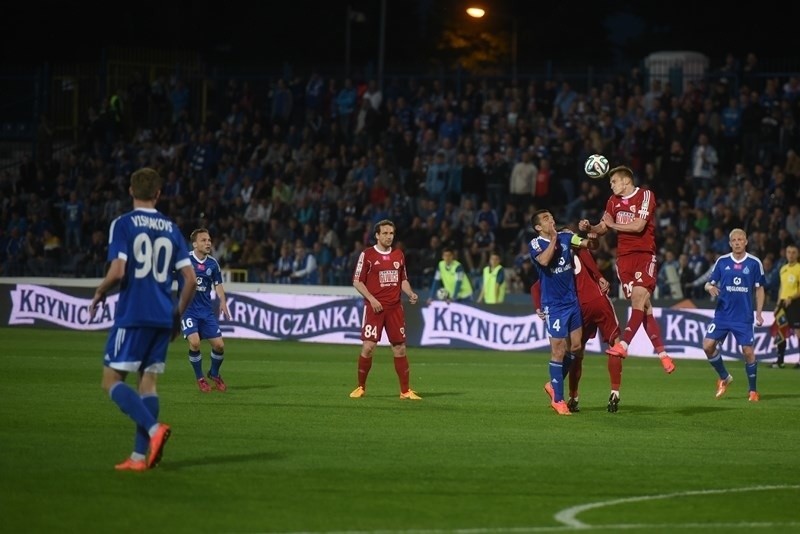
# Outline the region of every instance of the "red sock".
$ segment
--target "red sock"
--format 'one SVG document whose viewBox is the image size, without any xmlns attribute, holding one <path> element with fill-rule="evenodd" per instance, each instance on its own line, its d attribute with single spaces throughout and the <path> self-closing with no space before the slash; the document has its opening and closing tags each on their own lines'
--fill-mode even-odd
<svg viewBox="0 0 800 534">
<path fill-rule="evenodd" d="M 394 357 L 394 366 L 400 382 L 400 389 L 401 393 L 406 393 L 409 389 L 409 366 L 408 361 L 406 356 L 401 357 Z"/>
<path fill-rule="evenodd" d="M 661 334 L 660 327 L 653 315 L 649 314 L 644 317 L 644 328 L 653 346 L 655 352 L 658 354 L 664 351 L 665 349 L 664 343 Z"/>
<path fill-rule="evenodd" d="M 569 370 L 569 395 L 572 399 L 578 397 L 578 391 L 579 383 L 582 373 L 582 362 L 583 358 L 576 357 L 572 363 Z"/>
<path fill-rule="evenodd" d="M 622 358 L 614 356 L 608 356 L 608 368 L 611 385 L 611 389 L 614 390 L 619 391 L 621 385 L 622 365 Z"/>
<path fill-rule="evenodd" d="M 628 345 L 631 341 L 641 325 L 644 319 L 644 314 L 643 310 L 633 309 L 631 316 L 623 333 L 623 339 Z"/>
<path fill-rule="evenodd" d="M 371 368 L 372 362 L 372 357 L 367 357 L 359 356 L 358 361 L 358 385 L 363 388 L 365 388 L 368 374 Z"/>
</svg>

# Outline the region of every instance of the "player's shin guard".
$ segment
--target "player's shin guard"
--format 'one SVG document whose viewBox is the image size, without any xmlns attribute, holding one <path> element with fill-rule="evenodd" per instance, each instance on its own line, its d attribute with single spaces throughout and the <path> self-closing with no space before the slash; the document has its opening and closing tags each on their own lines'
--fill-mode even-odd
<svg viewBox="0 0 800 534">
<path fill-rule="evenodd" d="M 188 358 L 196 377 L 196 380 L 203 378 L 202 361 L 202 356 L 200 351 L 194 351 L 190 350 L 188 354 Z"/>
<path fill-rule="evenodd" d="M 724 365 L 721 354 L 717 354 L 714 358 L 710 359 L 709 358 L 709 362 L 718 374 L 719 378 L 723 380 L 727 378 L 729 374 L 727 370 Z"/>
<path fill-rule="evenodd" d="M 366 386 L 367 378 L 371 368 L 372 362 L 372 357 L 367 357 L 359 356 L 358 361 L 358 386 L 365 388 Z"/>
<path fill-rule="evenodd" d="M 582 365 L 583 357 L 576 357 L 572 363 L 569 370 L 569 395 L 572 399 L 578 397 L 579 384 L 582 373 Z"/>
<path fill-rule="evenodd" d="M 629 320 L 623 332 L 622 340 L 628 345 L 632 342 L 631 341 L 642 324 L 644 320 L 645 315 L 643 310 L 633 309 Z"/>
<path fill-rule="evenodd" d="M 574 364 L 575 358 L 575 353 L 567 352 L 562 363 L 562 378 L 566 378 L 572 365 Z"/>
<path fill-rule="evenodd" d="M 224 350 L 217 351 L 212 349 L 211 356 L 211 363 L 210 372 L 211 376 L 219 376 L 220 372 L 220 368 L 224 359 Z"/>
<path fill-rule="evenodd" d="M 141 426 L 137 425 L 137 430 L 134 447 L 134 452 L 144 455 L 147 453 L 150 440 L 148 429 Z M 148 394 L 141 397 L 143 403 L 156 420 L 158 418 L 160 408 L 159 397 L 155 394 Z"/>
<path fill-rule="evenodd" d="M 665 347 L 661 333 L 660 327 L 652 314 L 646 314 L 643 323 L 645 331 L 653 346 L 655 353 L 659 354 L 664 351 Z"/>
<path fill-rule="evenodd" d="M 134 421 L 139 426 L 148 429 L 157 424 L 157 420 L 146 406 L 139 394 L 126 384 L 122 382 L 118 382 L 110 388 L 109 395 L 112 401 L 116 403 L 120 409 Z"/>
<path fill-rule="evenodd" d="M 399 380 L 401 393 L 406 393 L 409 389 L 409 364 L 406 356 L 393 358 L 396 372 Z"/>
<path fill-rule="evenodd" d="M 550 360 L 549 365 L 550 383 L 553 389 L 554 394 L 553 397 L 553 402 L 557 403 L 563 401 L 564 388 L 563 387 L 563 380 L 564 374 L 562 370 L 564 365 L 560 362 Z"/>
<path fill-rule="evenodd" d="M 749 391 L 757 391 L 757 362 L 751 363 L 746 363 L 745 368 L 748 380 L 749 387 Z"/>
<path fill-rule="evenodd" d="M 620 391 L 622 370 L 622 358 L 615 356 L 608 356 L 608 361 L 607 363 L 610 381 L 611 389 L 618 391 Z"/>
</svg>

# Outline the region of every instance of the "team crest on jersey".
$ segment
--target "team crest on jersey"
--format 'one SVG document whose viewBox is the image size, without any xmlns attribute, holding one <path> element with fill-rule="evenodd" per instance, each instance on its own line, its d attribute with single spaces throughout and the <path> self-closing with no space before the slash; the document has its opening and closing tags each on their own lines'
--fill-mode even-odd
<svg viewBox="0 0 800 534">
<path fill-rule="evenodd" d="M 749 272 L 749 267 L 745 266 L 743 270 L 743 274 L 749 274 L 750 270 Z"/>
<path fill-rule="evenodd" d="M 394 269 L 399 269 L 400 265 L 400 262 L 396 261 L 392 263 L 394 264 L 392 265 L 396 268 Z"/>
<path fill-rule="evenodd" d="M 636 280 L 640 280 L 642 277 L 642 272 L 637 272 L 639 271 L 635 272 L 635 276 L 634 274 Z"/>
<path fill-rule="evenodd" d="M 629 209 L 631 213 L 636 213 L 636 205 L 634 204 L 632 204 Z"/>
</svg>

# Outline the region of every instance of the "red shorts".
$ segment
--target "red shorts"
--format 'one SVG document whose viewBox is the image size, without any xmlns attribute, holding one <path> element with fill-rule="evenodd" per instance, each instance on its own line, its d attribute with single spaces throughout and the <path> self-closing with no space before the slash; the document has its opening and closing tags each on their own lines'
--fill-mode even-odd
<svg viewBox="0 0 800 534">
<path fill-rule="evenodd" d="M 361 333 L 361 340 L 379 342 L 385 328 L 388 340 L 393 345 L 401 344 L 406 342 L 404 309 L 401 305 L 390 308 L 384 308 L 380 313 L 375 313 L 371 305 L 365 302 Z"/>
<path fill-rule="evenodd" d="M 584 344 L 589 340 L 594 338 L 599 328 L 602 341 L 607 344 L 611 344 L 612 340 L 620 336 L 620 330 L 618 320 L 611 302 L 609 298 L 606 296 L 601 298 L 597 298 L 587 303 L 581 305 L 581 313 L 583 321 L 583 329 L 582 340 Z"/>
<path fill-rule="evenodd" d="M 648 253 L 635 253 L 618 257 L 616 264 L 617 275 L 627 299 L 631 298 L 632 291 L 634 286 L 639 286 L 644 287 L 652 294 L 656 288 L 657 278 L 657 271 L 656 256 Z"/>
</svg>

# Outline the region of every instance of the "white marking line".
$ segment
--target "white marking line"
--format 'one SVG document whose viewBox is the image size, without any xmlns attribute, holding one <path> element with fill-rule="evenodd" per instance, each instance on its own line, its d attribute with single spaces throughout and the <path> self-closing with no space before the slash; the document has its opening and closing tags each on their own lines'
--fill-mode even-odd
<svg viewBox="0 0 800 534">
<path fill-rule="evenodd" d="M 800 489 L 800 485 L 773 485 L 769 486 L 757 486 L 741 488 L 736 488 L 709 490 L 699 490 L 657 495 L 632 497 L 592 503 L 571 507 L 557 513 L 554 517 L 557 521 L 571 528 L 578 529 L 598 528 L 582 522 L 576 518 L 577 515 L 588 510 L 621 504 L 689 496 L 706 495 L 745 492 L 778 490 L 783 489 Z M 752 526 L 759 525 L 758 523 L 754 523 Z M 617 527 L 622 527 L 622 525 L 617 525 Z"/>
<path fill-rule="evenodd" d="M 733 529 L 756 528 L 789 528 L 800 527 L 800 522 L 754 522 L 720 523 L 644 524 L 623 524 L 591 525 L 580 521 L 575 518 L 578 514 L 588 510 L 621 504 L 690 496 L 792 489 L 800 489 L 800 485 L 772 485 L 737 488 L 706 490 L 699 490 L 616 499 L 571 507 L 557 513 L 553 518 L 564 525 L 558 526 L 526 527 L 504 528 L 422 529 L 393 530 L 389 529 L 359 531 L 355 530 L 318 532 L 312 531 L 302 531 L 288 532 L 282 534 L 519 534 L 549 532 L 564 532 L 578 530 L 617 530 L 640 529 Z"/>
</svg>

